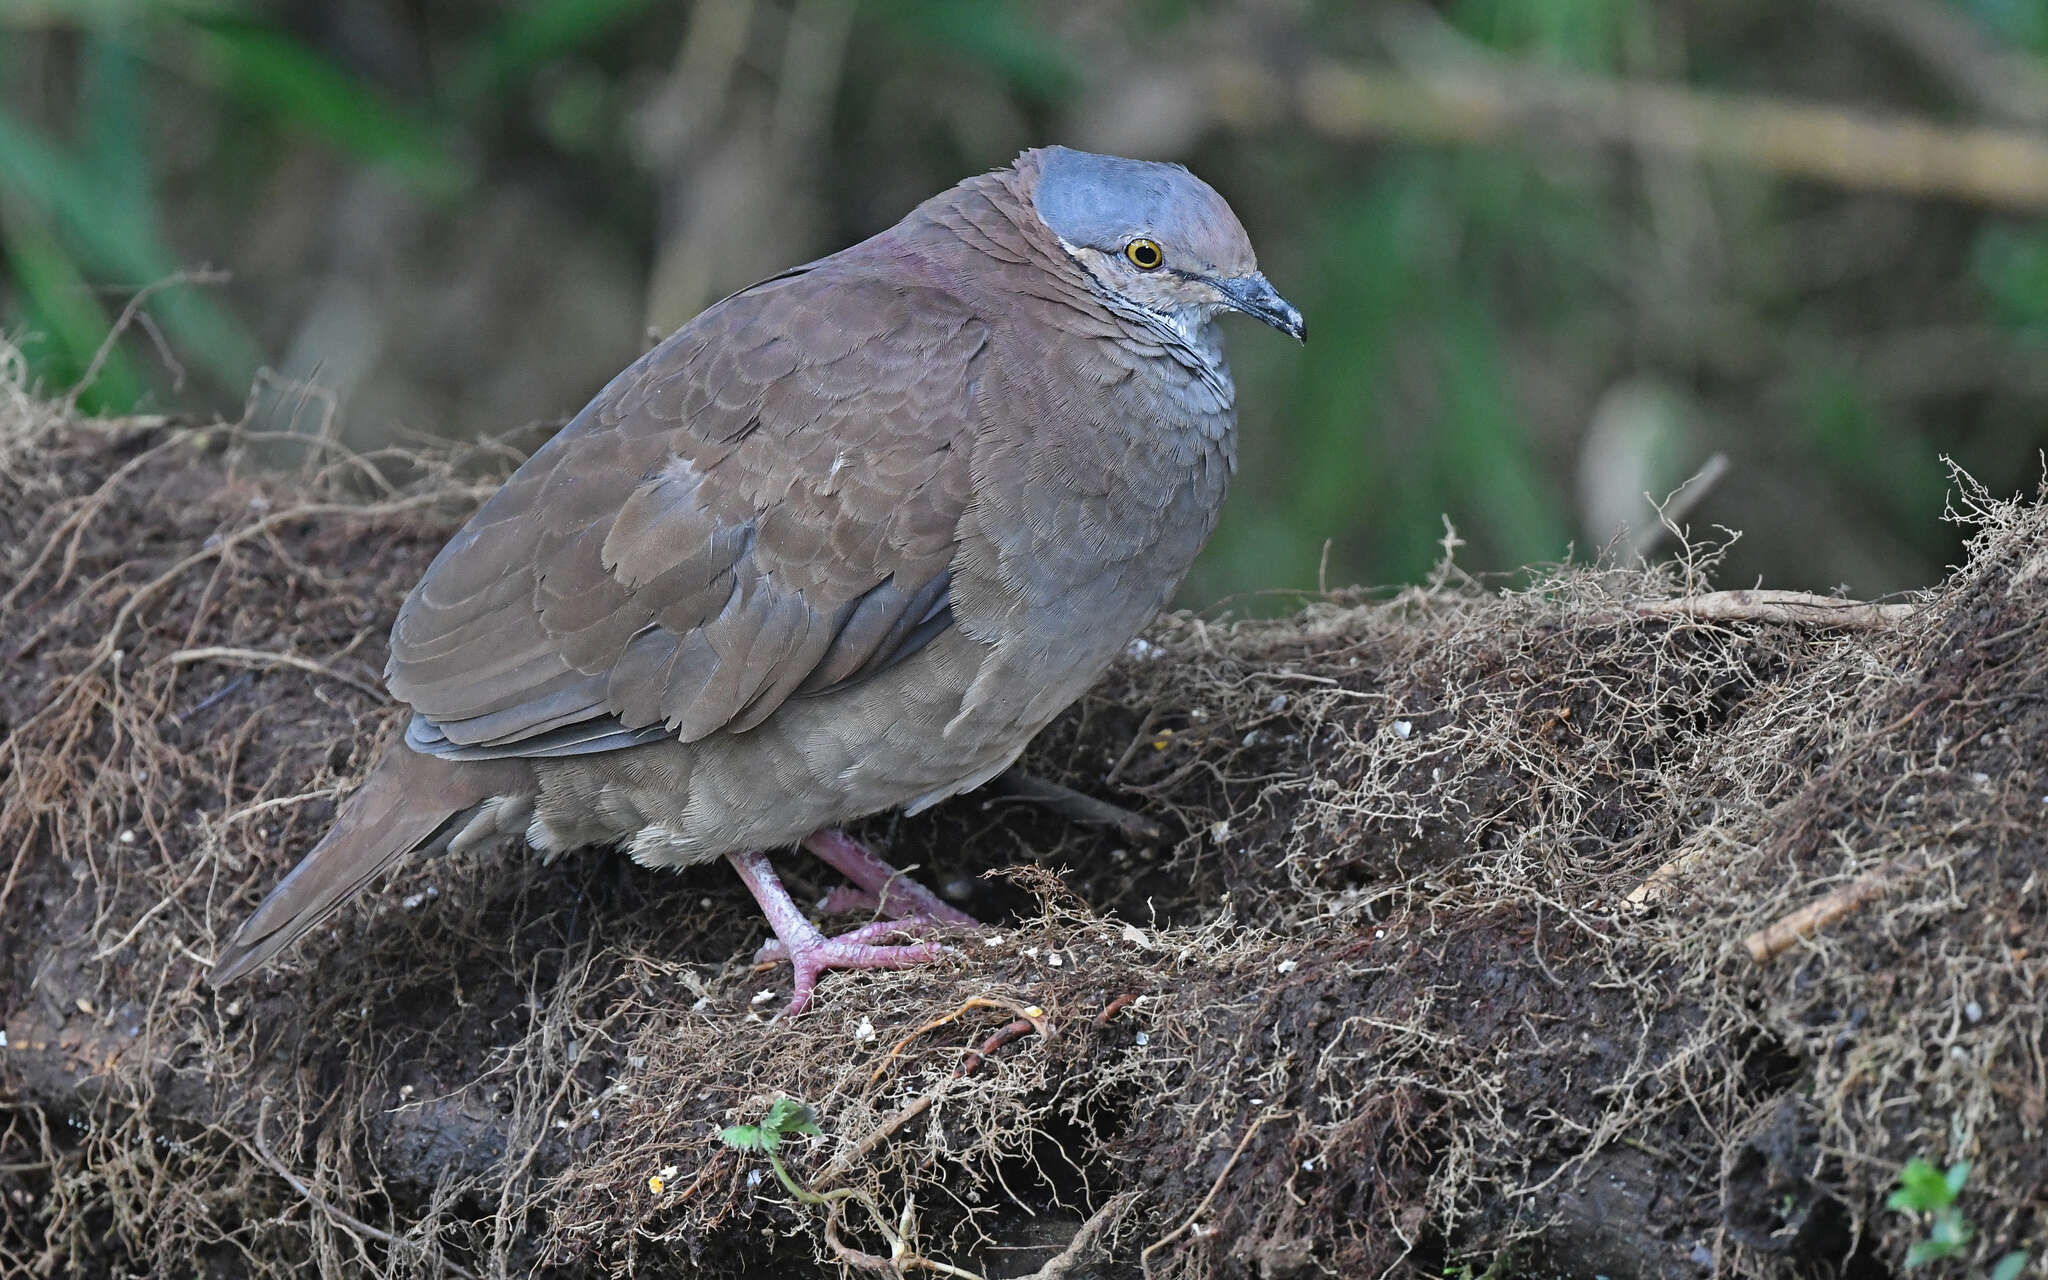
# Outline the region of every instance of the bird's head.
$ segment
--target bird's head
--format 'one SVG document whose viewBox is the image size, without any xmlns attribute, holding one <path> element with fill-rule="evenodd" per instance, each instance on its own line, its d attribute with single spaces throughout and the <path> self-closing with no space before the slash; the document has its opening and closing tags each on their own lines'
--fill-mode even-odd
<svg viewBox="0 0 2048 1280">
<path fill-rule="evenodd" d="M 1039 152 L 1039 174 L 1032 198 L 1037 215 L 1108 298 L 1166 326 L 1192 343 L 1218 312 L 1232 310 L 1251 315 L 1304 342 L 1306 325 L 1298 309 L 1281 297 L 1258 268 L 1250 240 L 1231 208 L 1215 190 L 1180 165 L 1132 160 L 1054 146 Z"/>
</svg>

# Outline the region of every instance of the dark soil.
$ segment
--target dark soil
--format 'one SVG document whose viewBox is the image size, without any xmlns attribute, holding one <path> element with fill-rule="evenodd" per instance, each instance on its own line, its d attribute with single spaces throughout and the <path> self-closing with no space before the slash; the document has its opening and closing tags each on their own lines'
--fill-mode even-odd
<svg viewBox="0 0 2048 1280">
<path fill-rule="evenodd" d="M 506 456 L 352 458 L 299 441 L 304 467 L 256 471 L 232 429 L 74 422 L 19 396 L 0 424 L 0 899 L 0 1275 L 397 1273 L 788 1275 L 901 1256 L 994 1275 L 1292 1276 L 1456 1273 L 1669 1276 L 1891 1273 L 1923 1225 L 1881 1205 L 1907 1158 L 1974 1162 L 1965 1196 L 1979 1264 L 2048 1232 L 2043 990 L 2048 987 L 2048 517 L 1957 488 L 1978 531 L 1968 564 L 1909 609 L 1784 618 L 1702 593 L 1714 556 L 1695 547 L 1655 570 L 1548 569 L 1503 588 L 1455 572 L 1394 596 L 1338 593 L 1275 623 L 1172 616 L 1032 748 L 1028 770 L 1158 820 L 1170 838 L 1149 849 L 992 791 L 861 831 L 994 925 L 929 970 L 829 977 L 804 1017 L 776 1021 L 788 975 L 748 963 L 766 930 L 729 870 L 654 873 L 601 850 L 545 865 L 521 849 L 411 860 L 254 981 L 215 995 L 202 982 L 214 948 L 317 835 L 398 717 L 378 691 L 386 630 L 405 592 Z M 832 1209 L 797 1202 L 754 1155 L 717 1138 L 785 1095 L 813 1105 L 824 1133 L 784 1147 L 794 1177 L 845 1194 Z M 1745 938 L 1848 885 L 1859 903 L 1761 964 Z M 822 868 L 788 858 L 794 891 L 822 895 Z"/>
</svg>

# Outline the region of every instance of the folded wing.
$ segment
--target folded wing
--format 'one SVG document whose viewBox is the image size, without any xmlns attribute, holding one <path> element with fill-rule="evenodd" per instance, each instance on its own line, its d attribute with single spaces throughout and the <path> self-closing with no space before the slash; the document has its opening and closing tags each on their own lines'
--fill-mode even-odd
<svg viewBox="0 0 2048 1280">
<path fill-rule="evenodd" d="M 987 334 L 981 322 L 944 291 L 866 279 L 832 265 L 768 282 L 714 306 L 626 371 L 508 482 L 443 550 L 404 606 L 393 634 L 389 687 L 417 712 L 407 739 L 417 750 L 455 758 L 561 755 L 613 749 L 670 735 L 686 741 L 757 726 L 787 700 L 845 686 L 901 660 L 951 624 L 947 571 L 969 495 L 975 380 Z"/>
</svg>

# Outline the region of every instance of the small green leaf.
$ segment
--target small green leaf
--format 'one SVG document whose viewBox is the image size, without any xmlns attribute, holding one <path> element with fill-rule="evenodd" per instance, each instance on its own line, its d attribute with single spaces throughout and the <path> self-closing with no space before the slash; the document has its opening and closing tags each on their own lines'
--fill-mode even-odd
<svg viewBox="0 0 2048 1280">
<path fill-rule="evenodd" d="M 1909 1250 L 1906 1260 L 1906 1268 L 1915 1269 L 1929 1262 L 1949 1257 L 1955 1250 L 1955 1246 L 1951 1243 L 1928 1239 L 1914 1243 Z"/>
<path fill-rule="evenodd" d="M 1953 1202 L 1954 1192 L 1950 1189 L 1947 1177 L 1924 1158 L 1915 1157 L 1902 1168 L 1899 1179 L 1900 1187 L 1887 1202 L 1889 1208 L 1909 1212 L 1931 1212 L 1947 1207 Z"/>
<path fill-rule="evenodd" d="M 744 1151 L 765 1150 L 764 1133 L 760 1127 L 751 1125 L 729 1127 L 721 1130 L 719 1136 L 722 1141 L 733 1148 Z"/>
<path fill-rule="evenodd" d="M 1951 1253 L 1967 1245 L 1973 1236 L 1973 1228 L 1959 1213 L 1951 1209 L 1940 1212 L 1935 1217 L 1929 1236 L 1930 1241 L 1942 1246 Z"/>
<path fill-rule="evenodd" d="M 1971 1168 L 1970 1161 L 1960 1161 L 1950 1166 L 1946 1173 L 1944 1181 L 1951 1201 L 1959 1194 L 1966 1184 Z"/>
<path fill-rule="evenodd" d="M 794 1134 L 808 1134 L 815 1135 L 821 1133 L 814 1108 L 795 1099 L 783 1098 L 777 1100 L 771 1107 L 763 1123 L 763 1129 L 779 1137 Z"/>
<path fill-rule="evenodd" d="M 1989 1280 L 2017 1280 L 2027 1265 L 2028 1255 L 2023 1251 L 2013 1251 L 2001 1258 L 1990 1273 Z"/>
</svg>

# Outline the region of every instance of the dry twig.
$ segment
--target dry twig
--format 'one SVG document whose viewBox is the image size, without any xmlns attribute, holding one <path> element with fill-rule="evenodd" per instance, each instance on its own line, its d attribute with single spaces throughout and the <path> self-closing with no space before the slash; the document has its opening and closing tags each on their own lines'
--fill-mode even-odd
<svg viewBox="0 0 2048 1280">
<path fill-rule="evenodd" d="M 1861 877 L 1744 938 L 1742 944 L 1755 963 L 1763 964 L 1805 939 L 1845 917 L 1882 892 L 1894 876 L 1888 868 Z"/>
<path fill-rule="evenodd" d="M 1708 592 L 1665 600 L 1640 602 L 1631 607 L 1642 616 L 1675 616 L 1694 620 L 1737 621 L 1852 628 L 1864 628 L 1888 625 L 1909 619 L 1918 611 L 1918 605 L 1903 603 L 1875 604 L 1797 591 L 1771 590 L 1729 590 Z"/>
</svg>

